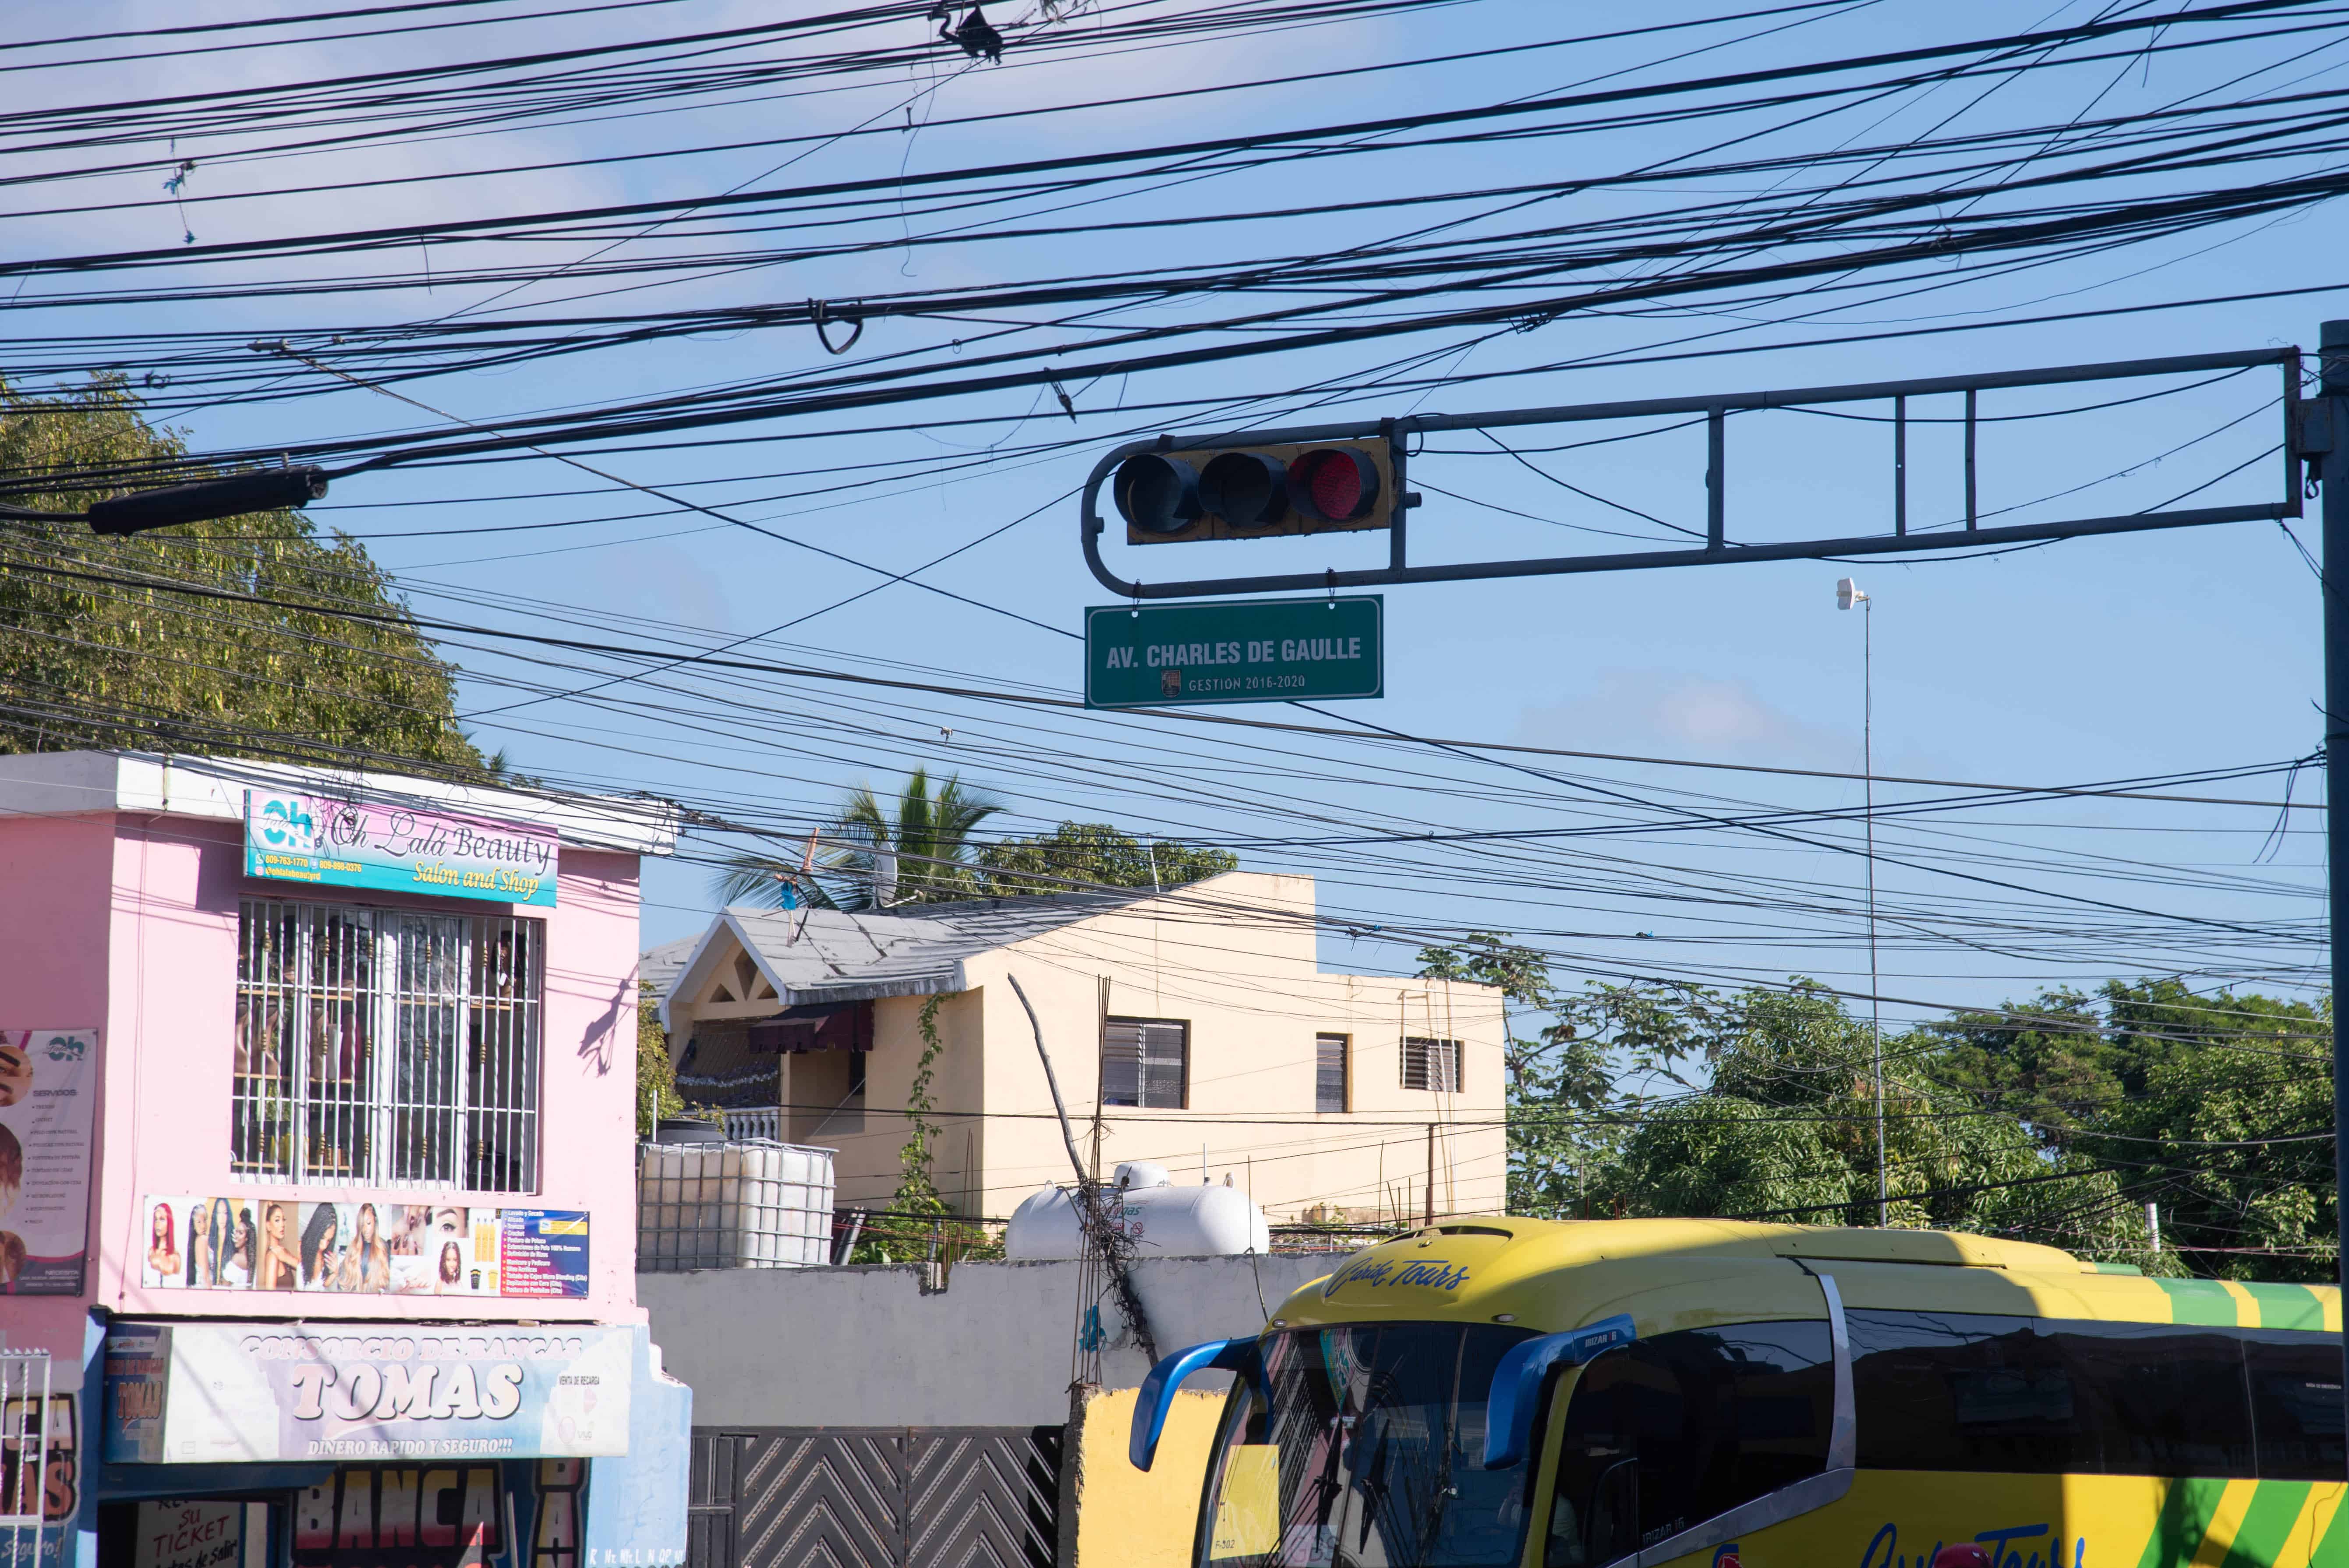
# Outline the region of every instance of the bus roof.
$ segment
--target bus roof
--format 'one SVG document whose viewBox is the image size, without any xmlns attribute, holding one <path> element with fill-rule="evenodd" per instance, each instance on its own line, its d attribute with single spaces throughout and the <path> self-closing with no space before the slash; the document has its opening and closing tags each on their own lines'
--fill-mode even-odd
<svg viewBox="0 0 2349 1568">
<path fill-rule="evenodd" d="M 1293 1294 L 1274 1314 L 1277 1327 L 1402 1319 L 1497 1323 L 1557 1333 L 1628 1313 L 1642 1335 L 1730 1323 L 1824 1316 L 1824 1296 L 1815 1276 L 1832 1274 L 1846 1307 L 2340 1331 L 2339 1293 L 2336 1287 L 2155 1278 L 2038 1244 L 1952 1231 L 1796 1226 L 1695 1219 L 1556 1221 L 1502 1217 L 1450 1219 L 1361 1251 Z"/>
</svg>

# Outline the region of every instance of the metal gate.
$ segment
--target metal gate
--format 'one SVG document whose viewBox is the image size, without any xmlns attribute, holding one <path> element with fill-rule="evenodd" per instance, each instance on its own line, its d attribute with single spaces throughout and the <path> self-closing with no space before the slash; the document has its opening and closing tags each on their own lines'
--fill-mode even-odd
<svg viewBox="0 0 2349 1568">
<path fill-rule="evenodd" d="M 1056 1549 L 1061 1428 L 953 1428 L 698 1429 L 694 1434 L 688 1568 L 1052 1568 Z"/>
</svg>

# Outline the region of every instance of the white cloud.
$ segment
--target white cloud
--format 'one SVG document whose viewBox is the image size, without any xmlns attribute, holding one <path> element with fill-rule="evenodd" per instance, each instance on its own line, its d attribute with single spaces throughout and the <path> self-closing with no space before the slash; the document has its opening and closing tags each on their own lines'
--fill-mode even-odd
<svg viewBox="0 0 2349 1568">
<path fill-rule="evenodd" d="M 1795 716 L 1772 702 L 1747 680 L 1651 669 L 1598 672 L 1581 697 L 1527 710 L 1519 718 L 1516 738 L 1526 743 L 1552 744 L 1584 750 L 1837 769 L 1855 768 L 1859 762 L 1859 727 L 1822 724 Z"/>
</svg>

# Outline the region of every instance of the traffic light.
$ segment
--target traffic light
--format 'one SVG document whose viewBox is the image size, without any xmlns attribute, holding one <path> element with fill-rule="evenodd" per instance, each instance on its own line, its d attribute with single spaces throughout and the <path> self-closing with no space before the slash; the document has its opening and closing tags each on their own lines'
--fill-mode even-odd
<svg viewBox="0 0 2349 1568">
<path fill-rule="evenodd" d="M 1268 444 L 1212 449 L 1174 449 L 1134 454 L 1122 462 L 1112 477 L 1112 500 L 1127 523 L 1129 544 L 1148 544 L 1276 536 L 1389 528 L 1397 501 L 1394 458 L 1388 439 L 1379 437 L 1299 444 Z"/>
</svg>

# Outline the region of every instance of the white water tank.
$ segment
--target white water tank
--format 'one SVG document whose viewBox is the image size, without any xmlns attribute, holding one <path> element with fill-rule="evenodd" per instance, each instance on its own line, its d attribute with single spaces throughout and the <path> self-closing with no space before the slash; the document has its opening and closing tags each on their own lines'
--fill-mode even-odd
<svg viewBox="0 0 2349 1568">
<path fill-rule="evenodd" d="M 1133 1161 L 1117 1168 L 1118 1189 L 1105 1195 L 1112 1220 L 1121 1223 L 1132 1238 L 1134 1257 L 1229 1256 L 1270 1251 L 1269 1226 L 1264 1213 L 1245 1195 L 1229 1186 L 1174 1186 L 1165 1167 Z M 1082 1229 L 1071 1193 L 1052 1187 L 1034 1193 L 1017 1207 L 1007 1228 L 1006 1256 L 1012 1261 L 1075 1260 L 1084 1255 Z"/>
<path fill-rule="evenodd" d="M 645 1273 L 717 1268 L 782 1268 L 829 1264 L 834 1201 L 833 1149 L 761 1141 L 663 1143 L 640 1146 L 637 1269 Z"/>
</svg>

